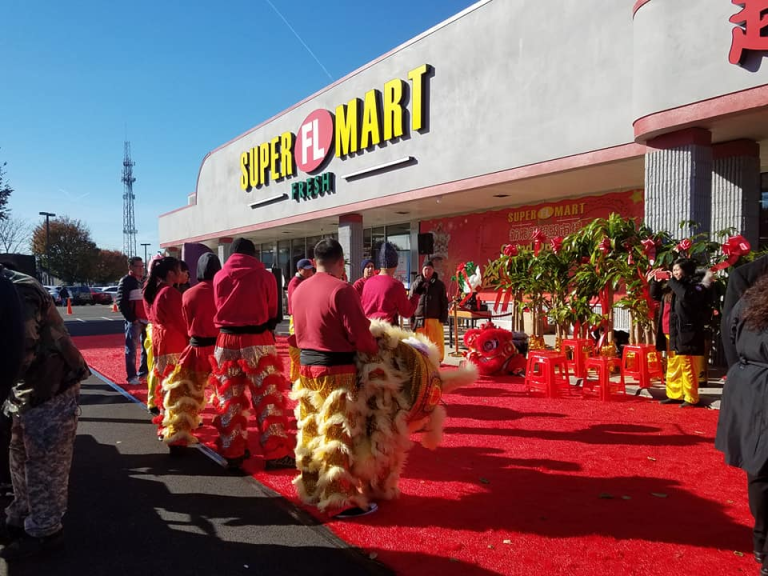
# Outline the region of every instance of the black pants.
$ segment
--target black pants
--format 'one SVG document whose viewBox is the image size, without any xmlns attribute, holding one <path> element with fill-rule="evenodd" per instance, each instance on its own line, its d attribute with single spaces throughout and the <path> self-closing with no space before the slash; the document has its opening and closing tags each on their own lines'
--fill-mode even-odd
<svg viewBox="0 0 768 576">
<path fill-rule="evenodd" d="M 753 532 L 753 550 L 756 552 L 768 552 L 768 521 L 768 463 L 767 461 L 756 475 L 747 473 L 749 506 L 755 521 Z"/>
<path fill-rule="evenodd" d="M 11 438 L 12 419 L 6 416 L 0 412 L 0 484 L 11 484 L 11 478 L 9 458 L 9 449 Z"/>
</svg>

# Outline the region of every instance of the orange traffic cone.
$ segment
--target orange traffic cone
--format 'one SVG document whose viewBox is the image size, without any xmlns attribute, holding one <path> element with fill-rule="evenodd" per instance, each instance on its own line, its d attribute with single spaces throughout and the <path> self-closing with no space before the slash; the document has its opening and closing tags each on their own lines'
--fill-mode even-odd
<svg viewBox="0 0 768 576">
<path fill-rule="evenodd" d="M 113 313 L 117 313 L 119 311 L 118 308 L 116 301 L 113 301 L 112 307 L 111 310 Z"/>
<path fill-rule="evenodd" d="M 72 315 L 73 313 L 71 301 L 71 298 L 67 298 L 67 315 Z"/>
</svg>

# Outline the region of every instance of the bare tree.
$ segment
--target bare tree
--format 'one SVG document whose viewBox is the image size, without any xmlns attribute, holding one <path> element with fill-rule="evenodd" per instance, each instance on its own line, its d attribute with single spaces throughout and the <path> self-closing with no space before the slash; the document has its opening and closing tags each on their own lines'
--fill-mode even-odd
<svg viewBox="0 0 768 576">
<path fill-rule="evenodd" d="M 30 248 L 31 236 L 31 229 L 27 221 L 14 217 L 8 216 L 0 221 L 0 252 L 7 253 L 28 253 Z"/>
</svg>

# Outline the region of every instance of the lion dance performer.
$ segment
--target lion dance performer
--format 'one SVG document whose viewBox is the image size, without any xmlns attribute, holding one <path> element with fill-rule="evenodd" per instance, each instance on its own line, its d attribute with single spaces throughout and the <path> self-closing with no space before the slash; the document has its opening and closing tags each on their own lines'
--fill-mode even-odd
<svg viewBox="0 0 768 576">
<path fill-rule="evenodd" d="M 293 442 L 286 432 L 287 422 L 284 412 L 284 391 L 288 387 L 277 352 L 273 333 L 278 317 L 278 296 L 276 279 L 256 257 L 255 245 L 250 240 L 239 238 L 232 243 L 232 254 L 214 280 L 214 295 L 217 309 L 214 322 L 219 331 L 212 365 L 216 388 L 217 415 L 214 422 L 219 432 L 218 448 L 230 468 L 239 468 L 250 455 L 247 449 L 248 400 L 244 391 L 250 389 L 250 403 L 255 411 L 260 433 L 260 442 L 267 469 L 294 468 Z"/>
<path fill-rule="evenodd" d="M 145 329 L 145 338 L 143 344 L 147 360 L 147 387 L 148 391 L 147 402 L 147 410 L 154 416 L 158 416 L 160 411 L 155 402 L 155 395 L 158 388 L 158 382 L 154 370 L 154 356 L 152 340 L 152 324 L 147 311 L 148 323 Z M 150 275 L 155 264 L 163 257 L 159 255 L 155 255 L 149 263 L 148 268 L 147 275 Z"/>
<path fill-rule="evenodd" d="M 174 287 L 180 270 L 179 260 L 173 257 L 164 257 L 154 265 L 144 289 L 144 299 L 146 303 L 148 316 L 152 326 L 152 340 L 154 363 L 153 370 L 159 389 L 164 379 L 173 372 L 187 343 L 187 335 L 182 313 L 182 296 Z M 158 436 L 162 436 L 162 424 L 163 418 L 162 391 L 155 391 L 155 403 L 160 413 L 152 420 L 159 426 Z"/>
<path fill-rule="evenodd" d="M 221 264 L 216 254 L 206 253 L 199 258 L 197 265 L 197 284 L 182 294 L 182 312 L 189 336 L 189 342 L 172 374 L 162 382 L 163 402 L 165 409 L 163 440 L 174 454 L 179 448 L 196 443 L 197 439 L 191 432 L 201 424 L 199 414 L 205 405 L 205 387 L 212 373 L 210 358 L 213 354 L 218 332 L 214 324 L 214 317 L 216 312 L 213 288 L 213 278 L 221 268 Z"/>
<path fill-rule="evenodd" d="M 399 475 L 410 445 L 409 432 L 421 429 L 428 431 L 422 443 L 433 448 L 439 442 L 445 411 L 437 405 L 443 386 L 453 387 L 475 380 L 475 370 L 455 371 L 446 377 L 438 371 L 439 362 L 437 349 L 424 337 L 400 330 L 384 322 L 370 322 L 365 316 L 354 289 L 340 279 L 344 264 L 343 250 L 338 242 L 326 238 L 314 248 L 318 274 L 298 287 L 294 313 L 297 345 L 300 349 L 300 379 L 291 396 L 297 401 L 296 414 L 299 430 L 296 449 L 297 467 L 301 474 L 293 481 L 302 500 L 339 518 L 359 516 L 376 510 L 375 499 L 397 497 Z"/>
</svg>

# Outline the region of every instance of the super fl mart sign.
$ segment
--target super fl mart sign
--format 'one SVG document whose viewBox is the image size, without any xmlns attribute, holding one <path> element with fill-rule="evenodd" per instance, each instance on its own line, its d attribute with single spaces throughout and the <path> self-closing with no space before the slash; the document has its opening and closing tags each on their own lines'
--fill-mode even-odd
<svg viewBox="0 0 768 576">
<path fill-rule="evenodd" d="M 355 98 L 336 107 L 334 114 L 325 109 L 317 109 L 310 113 L 299 127 L 297 133 L 285 132 L 242 153 L 240 157 L 240 186 L 245 192 L 296 176 L 298 171 L 309 174 L 321 168 L 333 149 L 337 158 L 344 158 L 363 150 L 370 150 L 376 146 L 406 136 L 409 131 L 421 131 L 426 127 L 427 105 L 427 81 L 432 69 L 430 65 L 424 64 L 408 72 L 407 81 L 397 78 L 384 83 L 383 90 L 372 89 L 366 92 L 363 98 Z"/>
</svg>

